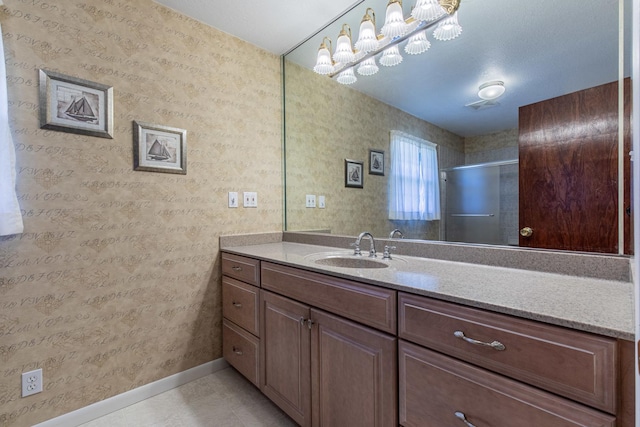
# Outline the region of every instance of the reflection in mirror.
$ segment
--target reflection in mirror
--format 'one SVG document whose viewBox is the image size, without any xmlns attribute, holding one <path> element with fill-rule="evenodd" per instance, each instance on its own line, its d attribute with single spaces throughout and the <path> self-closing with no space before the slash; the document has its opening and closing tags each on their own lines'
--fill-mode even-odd
<svg viewBox="0 0 640 427">
<path fill-rule="evenodd" d="M 515 2 L 508 0 L 462 0 L 458 13 L 462 34 L 454 40 L 438 41 L 427 31 L 432 48 L 419 56 L 404 53 L 404 42 L 399 45 L 404 61 L 395 67 L 380 66 L 377 75 L 365 76 L 356 73 L 357 81 L 349 86 L 312 72 L 324 36 L 335 41 L 344 23 L 353 29 L 353 41 L 357 40 L 359 24 L 369 7 L 378 14 L 377 31 L 382 27 L 387 0 L 366 0 L 284 57 L 286 189 L 286 229 L 290 231 L 315 230 L 354 235 L 366 230 L 378 237 L 388 237 L 391 230 L 398 229 L 409 239 L 468 241 L 476 243 L 521 245 L 518 199 L 519 147 L 519 108 L 619 80 L 619 2 L 615 0 L 543 0 L 532 2 Z M 436 144 L 440 171 L 441 221 L 405 221 L 389 220 L 390 133 L 394 129 Z M 470 196 L 453 198 L 453 181 L 459 186 L 458 171 L 481 170 L 471 166 L 485 164 L 494 171 L 492 180 L 498 204 L 492 211 L 458 211 L 460 201 L 470 200 Z M 344 159 L 364 161 L 363 188 L 344 187 Z M 482 103 L 478 93 L 479 87 L 490 81 L 502 81 L 506 92 L 492 103 Z M 368 173 L 369 150 L 385 151 L 384 175 Z M 482 237 L 472 231 L 487 227 L 480 214 L 497 221 L 492 237 Z M 324 208 L 305 208 L 306 194 L 325 196 Z M 625 41 L 621 55 L 630 59 L 630 22 L 625 22 Z M 409 16 L 414 2 L 404 0 L 404 17 Z M 630 76 L 630 61 L 624 60 L 622 74 Z M 617 194 L 611 194 L 617 208 L 624 210 L 624 204 L 617 204 Z M 582 163 L 600 164 L 598 159 L 583 159 Z M 482 179 L 471 175 L 471 188 Z M 580 206 L 583 211 L 598 210 L 596 206 Z M 607 120 L 618 120 L 614 110 Z M 618 144 L 617 133 L 611 136 L 614 145 Z M 589 125 L 588 132 L 596 132 L 598 127 Z M 629 0 L 621 2 L 627 8 L 631 7 Z M 461 229 L 471 223 L 471 231 Z M 617 166 L 617 157 L 610 160 Z"/>
</svg>

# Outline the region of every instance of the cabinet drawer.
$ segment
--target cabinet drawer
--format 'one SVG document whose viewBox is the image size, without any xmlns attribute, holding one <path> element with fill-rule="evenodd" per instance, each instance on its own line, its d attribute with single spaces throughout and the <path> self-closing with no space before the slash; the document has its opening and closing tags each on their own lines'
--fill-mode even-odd
<svg viewBox="0 0 640 427">
<path fill-rule="evenodd" d="M 259 319 L 258 315 L 259 293 L 259 288 L 236 280 L 225 276 L 222 281 L 222 290 L 223 316 L 254 335 L 259 336 Z"/>
<path fill-rule="evenodd" d="M 270 263 L 263 262 L 261 267 L 262 287 L 276 292 L 297 300 L 392 334 L 396 334 L 396 291 L 372 286 L 334 277 Z"/>
<path fill-rule="evenodd" d="M 223 275 L 229 276 L 234 278 L 256 286 L 260 286 L 260 262 L 261 261 L 246 257 L 227 253 L 222 253 L 222 271 Z"/>
<path fill-rule="evenodd" d="M 616 421 L 614 417 L 586 407 L 579 404 L 457 360 L 400 340 L 399 346 L 400 424 L 406 427 L 419 427 L 464 426 L 463 416 L 471 425 L 482 426 L 552 427 L 614 427 Z"/>
<path fill-rule="evenodd" d="M 224 359 L 255 385 L 259 387 L 259 380 L 258 376 L 259 370 L 258 364 L 259 358 L 259 339 L 243 330 L 226 319 L 223 319 L 223 355 Z"/>
<path fill-rule="evenodd" d="M 615 340 L 563 328 L 408 294 L 399 293 L 399 333 L 400 337 L 559 394 L 611 413 L 616 413 L 617 375 L 617 346 Z M 504 349 L 471 343 L 462 338 L 461 333 L 467 338 L 486 343 L 496 343 L 504 345 Z"/>
</svg>

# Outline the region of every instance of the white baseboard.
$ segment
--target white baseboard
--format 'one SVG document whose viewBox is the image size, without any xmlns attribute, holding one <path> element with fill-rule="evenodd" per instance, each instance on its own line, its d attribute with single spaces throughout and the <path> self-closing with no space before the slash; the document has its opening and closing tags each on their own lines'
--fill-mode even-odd
<svg viewBox="0 0 640 427">
<path fill-rule="evenodd" d="M 230 366 L 224 359 L 220 358 L 215 360 L 142 386 L 137 388 L 57 417 L 36 425 L 33 427 L 62 427 L 77 426 L 126 407 L 151 397 L 185 384 Z"/>
</svg>

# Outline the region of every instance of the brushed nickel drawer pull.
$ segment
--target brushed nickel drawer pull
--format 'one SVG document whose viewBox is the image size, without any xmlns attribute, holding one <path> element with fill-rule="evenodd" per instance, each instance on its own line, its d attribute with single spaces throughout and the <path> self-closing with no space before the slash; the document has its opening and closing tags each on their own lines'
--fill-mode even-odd
<svg viewBox="0 0 640 427">
<path fill-rule="evenodd" d="M 475 425 L 469 422 L 466 418 L 465 414 L 461 412 L 457 411 L 454 415 L 462 421 L 464 422 L 467 427 L 475 427 Z"/>
<path fill-rule="evenodd" d="M 237 271 L 242 271 L 242 267 L 236 266 L 232 266 L 232 270 Z"/>
<path fill-rule="evenodd" d="M 502 351 L 506 349 L 505 345 L 498 341 L 494 341 L 490 343 L 480 341 L 470 338 L 466 337 L 462 331 L 455 331 L 454 336 L 474 345 L 487 346 L 492 348 L 498 351 Z"/>
<path fill-rule="evenodd" d="M 242 304 L 237 302 L 232 302 L 232 305 L 237 308 L 241 308 L 242 306 Z"/>
<path fill-rule="evenodd" d="M 244 354 L 243 353 L 242 350 L 234 346 L 233 345 L 233 349 L 232 349 L 235 354 L 240 356 Z"/>
</svg>

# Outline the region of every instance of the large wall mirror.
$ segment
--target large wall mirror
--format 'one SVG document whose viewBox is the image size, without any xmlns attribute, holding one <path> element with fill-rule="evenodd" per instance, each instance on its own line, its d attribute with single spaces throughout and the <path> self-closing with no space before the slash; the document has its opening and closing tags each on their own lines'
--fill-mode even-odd
<svg viewBox="0 0 640 427">
<path fill-rule="evenodd" d="M 615 253 L 631 248 L 629 215 L 629 175 L 620 178 L 618 171 L 628 169 L 628 128 L 631 45 L 630 0 L 461 0 L 457 15 L 463 33 L 449 41 L 434 40 L 432 27 L 426 33 L 432 47 L 417 56 L 405 53 L 406 40 L 398 45 L 403 61 L 392 68 L 379 64 L 376 75 L 364 76 L 356 72 L 357 82 L 347 85 L 313 71 L 318 51 L 325 35 L 335 43 L 344 23 L 350 26 L 355 44 L 362 18 L 370 7 L 375 13 L 378 33 L 384 22 L 388 0 L 364 0 L 284 57 L 285 157 L 286 230 L 291 231 L 317 231 L 353 235 L 369 230 L 375 237 L 388 237 L 392 230 L 401 229 L 404 238 Z M 437 144 L 440 203 L 440 220 L 389 220 L 390 132 L 395 130 Z M 506 92 L 493 101 L 485 102 L 477 95 L 481 85 L 493 81 L 503 82 Z M 362 163 L 361 186 L 345 185 L 346 159 Z M 583 244 L 582 235 L 590 227 L 608 242 Z M 371 151 L 384 153 L 383 170 L 370 170 Z M 415 0 L 403 0 L 404 17 L 409 17 Z M 603 177 L 597 174 L 612 165 L 616 168 Z M 316 197 L 315 207 L 308 207 L 308 194 Z M 614 145 L 598 149 L 605 138 Z M 543 176 L 527 182 L 531 173 Z M 550 165 L 555 163 L 556 175 L 551 176 Z M 526 227 L 535 234 L 528 241 Z M 612 219 L 603 220 L 606 211 Z M 555 201 L 544 199 L 551 194 Z"/>
</svg>

